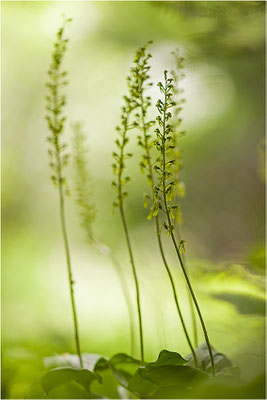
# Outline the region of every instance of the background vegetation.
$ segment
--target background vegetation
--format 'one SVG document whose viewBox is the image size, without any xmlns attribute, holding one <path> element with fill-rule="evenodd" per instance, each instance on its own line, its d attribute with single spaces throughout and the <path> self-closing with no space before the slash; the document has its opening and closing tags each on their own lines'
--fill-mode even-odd
<svg viewBox="0 0 267 400">
<path fill-rule="evenodd" d="M 152 78 L 159 82 L 164 66 L 173 67 L 170 51 L 180 46 L 185 59 L 186 78 L 183 82 L 186 100 L 183 115 L 186 136 L 183 140 L 184 171 L 187 193 L 182 205 L 188 265 L 207 324 L 213 346 L 227 355 L 240 365 L 243 376 L 256 376 L 264 367 L 264 166 L 264 2 L 3 2 L 2 6 L 2 208 L 2 349 L 3 398 L 22 398 L 29 385 L 43 370 L 42 357 L 73 350 L 71 311 L 67 290 L 68 283 L 58 216 L 58 203 L 55 191 L 50 182 L 46 141 L 47 129 L 44 113 L 45 83 L 54 37 L 63 13 L 74 20 L 69 28 L 70 43 L 65 61 L 66 68 L 69 72 L 67 137 L 71 138 L 70 123 L 80 120 L 88 137 L 93 191 L 98 212 L 95 230 L 100 239 L 109 245 L 120 264 L 134 297 L 129 263 L 118 214 L 112 215 L 112 201 L 116 197 L 110 184 L 112 177 L 112 149 L 126 85 L 125 79 L 135 50 L 149 40 L 153 40 Z M 110 260 L 88 246 L 74 204 L 74 186 L 67 207 L 82 351 L 111 355 L 120 352 L 131 352 L 128 315 L 118 277 Z M 167 276 L 159 260 L 153 224 L 145 219 L 143 199 L 146 183 L 134 158 L 129 161 L 130 174 L 133 178 L 128 187 L 129 194 L 128 205 L 130 226 L 137 255 L 136 261 L 142 288 L 146 360 L 154 360 L 162 347 L 185 354 L 190 352 L 181 329 L 179 335 L 176 328 L 177 319 Z M 189 310 L 185 288 L 172 248 L 168 249 L 183 308 Z M 156 103 L 156 89 L 152 89 L 150 94 Z M 130 147 L 138 153 L 134 139 Z M 74 175 L 70 164 L 68 174 Z M 138 351 L 137 336 L 134 349 Z"/>
</svg>

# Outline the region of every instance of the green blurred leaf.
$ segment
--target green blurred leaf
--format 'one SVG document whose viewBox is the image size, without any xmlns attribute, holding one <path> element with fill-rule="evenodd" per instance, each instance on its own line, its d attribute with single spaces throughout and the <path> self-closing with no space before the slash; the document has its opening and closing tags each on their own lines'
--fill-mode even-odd
<svg viewBox="0 0 267 400">
<path fill-rule="evenodd" d="M 189 366 L 180 365 L 176 366 L 168 365 L 164 365 L 156 367 L 148 367 L 140 368 L 140 373 L 143 378 L 159 386 L 169 386 L 178 385 L 178 384 L 182 387 L 186 387 L 194 385 L 197 382 L 208 379 L 208 375 L 200 370 Z"/>
<path fill-rule="evenodd" d="M 108 369 L 110 366 L 110 362 L 108 358 L 102 357 L 100 358 L 99 358 L 94 367 L 94 372 L 98 372 Z"/>
<path fill-rule="evenodd" d="M 131 379 L 132 379 L 133 375 L 128 372 L 121 369 L 113 368 L 112 368 L 115 378 L 116 378 L 120 385 L 126 388 L 128 388 L 128 384 Z"/>
<path fill-rule="evenodd" d="M 69 383 L 70 381 L 74 381 L 78 383 L 83 386 L 87 390 L 89 390 L 90 383 L 95 380 L 101 381 L 101 377 L 95 373 L 91 371 L 84 369 L 77 369 L 66 367 L 56 368 L 47 372 L 42 378 L 41 381 L 42 386 L 45 392 L 48 393 L 52 390 L 62 385 Z"/>
<path fill-rule="evenodd" d="M 76 382 L 72 381 L 67 383 L 53 389 L 47 394 L 46 394 L 44 398 L 49 399 L 80 399 L 95 398 L 94 396 L 90 394 L 90 392 L 85 390 L 85 388 Z"/>
<path fill-rule="evenodd" d="M 41 399 L 45 398 L 46 394 L 44 391 L 40 380 L 38 380 L 32 384 L 26 392 L 25 397 L 27 399 Z"/>
<path fill-rule="evenodd" d="M 178 399 L 182 398 L 184 399 L 189 397 L 190 399 L 191 388 L 182 388 L 180 384 L 178 385 L 163 387 L 161 387 L 152 394 L 149 398 L 154 399 Z"/>
<path fill-rule="evenodd" d="M 102 356 L 95 365 L 94 371 L 101 374 L 105 371 L 110 368 L 114 376 L 120 385 L 127 389 L 129 382 L 132 378 L 137 368 L 137 367 L 141 365 L 141 361 L 134 358 L 124 353 L 119 353 L 108 359 Z"/>
<path fill-rule="evenodd" d="M 75 354 L 63 353 L 65 354 L 61 354 L 44 358 L 44 363 L 45 367 L 50 369 L 53 368 L 66 366 L 74 368 L 79 369 L 80 365 L 79 357 Z M 98 354 L 90 353 L 83 353 L 82 356 L 83 363 L 84 369 L 88 369 L 93 371 L 95 366 L 99 360 L 102 356 Z"/>
<path fill-rule="evenodd" d="M 130 356 L 124 353 L 119 353 L 115 355 L 110 359 L 110 363 L 115 366 L 119 364 L 134 364 L 141 365 L 141 361 Z"/>
<path fill-rule="evenodd" d="M 182 357 L 179 353 L 173 352 L 163 349 L 159 354 L 158 358 L 155 362 L 151 362 L 147 364 L 147 367 L 155 367 L 165 365 L 181 365 L 187 363 L 187 360 Z"/>
<path fill-rule="evenodd" d="M 101 384 L 100 382 L 96 380 L 91 383 L 90 387 L 91 393 L 97 393 L 98 395 L 103 396 L 106 398 L 112 399 L 116 399 L 120 397 L 118 391 L 118 382 L 115 377 L 111 369 L 101 370 L 101 376 L 102 380 Z"/>
<path fill-rule="evenodd" d="M 261 298 L 247 294 L 225 293 L 220 293 L 216 294 L 213 294 L 213 297 L 231 303 L 237 310 L 240 314 L 252 314 L 265 316 L 265 300 Z"/>
<path fill-rule="evenodd" d="M 153 394 L 159 387 L 153 383 L 143 378 L 140 372 L 142 368 L 142 367 L 137 370 L 132 378 L 129 382 L 128 386 L 128 390 L 135 394 L 136 395 L 142 398 L 146 398 Z"/>
</svg>

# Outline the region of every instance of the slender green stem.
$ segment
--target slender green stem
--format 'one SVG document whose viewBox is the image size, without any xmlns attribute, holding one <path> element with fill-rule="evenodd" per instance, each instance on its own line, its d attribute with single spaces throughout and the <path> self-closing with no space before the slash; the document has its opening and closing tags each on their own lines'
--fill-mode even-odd
<svg viewBox="0 0 267 400">
<path fill-rule="evenodd" d="M 160 227 L 158 215 L 155 216 L 155 220 L 156 234 L 160 252 L 162 259 L 170 281 L 172 288 L 175 303 L 185 336 L 192 353 L 196 368 L 198 365 L 197 358 L 191 341 L 186 327 L 179 303 L 173 278 L 165 256 L 162 243 L 160 232 Z M 147 138 L 147 133 L 145 121 L 145 115 L 143 104 L 143 96 L 142 93 L 140 97 L 141 103 L 140 101 L 141 107 L 141 114 L 142 128 L 144 135 L 144 140 L 145 148 L 147 156 L 147 161 L 149 173 L 151 179 L 152 187 L 152 195 L 153 193 L 154 183 L 154 179 L 152 166 L 149 148 Z"/>
<path fill-rule="evenodd" d="M 62 161 L 60 157 L 60 150 L 58 136 L 55 136 L 55 142 L 56 156 L 58 176 L 58 183 L 60 206 L 60 216 L 63 238 L 65 250 L 67 267 L 68 275 L 69 286 L 71 301 L 72 310 L 74 326 L 74 330 L 76 349 L 80 364 L 80 367 L 83 368 L 83 363 L 80 349 L 80 345 L 78 329 L 77 315 L 76 310 L 75 303 L 73 286 L 74 282 L 72 276 L 72 275 L 69 246 L 68 242 L 66 225 L 65 216 L 65 206 L 62 179 L 61 171 L 62 169 Z M 53 95 L 54 106 L 56 106 L 58 99 L 58 85 L 56 80 L 54 96 Z M 54 123 L 56 127 L 58 124 L 57 113 L 54 116 Z"/>
<path fill-rule="evenodd" d="M 191 341 L 185 324 L 179 304 L 175 286 L 173 278 L 170 270 L 167 263 L 163 249 L 162 243 L 160 235 L 159 222 L 158 216 L 156 216 L 155 219 L 156 223 L 156 227 L 158 242 L 161 255 L 163 262 L 169 277 L 173 292 L 174 299 L 176 306 L 186 338 L 189 346 L 192 352 L 192 353 L 194 360 L 195 366 L 198 367 L 198 363 L 195 351 Z"/>
<path fill-rule="evenodd" d="M 68 275 L 70 293 L 72 310 L 74 326 L 75 341 L 77 354 L 78 354 L 81 369 L 83 368 L 83 364 L 80 347 L 77 316 L 75 304 L 74 293 L 73 287 L 74 283 L 72 273 L 71 267 L 70 254 L 66 228 L 65 213 L 64 195 L 63 193 L 61 181 L 60 180 L 59 185 L 60 210 L 61 224 L 63 237 L 65 250 Z"/>
<path fill-rule="evenodd" d="M 192 298 L 189 290 L 187 286 L 187 291 L 189 303 L 191 315 L 192 322 L 193 328 L 194 342 L 196 349 L 198 346 L 198 339 L 197 324 L 196 319 L 193 302 Z"/>
<path fill-rule="evenodd" d="M 143 338 L 142 319 L 141 310 L 140 297 L 140 293 L 137 275 L 134 261 L 133 254 L 130 241 L 127 225 L 125 217 L 124 210 L 122 202 L 121 202 L 119 206 L 120 212 L 121 217 L 125 234 L 128 250 L 133 273 L 136 291 L 137 308 L 138 312 L 139 329 L 140 345 L 140 352 L 142 364 L 144 361 L 144 347 Z"/>
<path fill-rule="evenodd" d="M 166 165 L 165 148 L 166 136 L 165 138 L 166 126 L 166 121 L 167 99 L 165 94 L 164 109 L 163 114 L 162 143 L 163 173 L 163 195 L 165 210 L 167 217 L 168 225 L 172 241 L 176 251 L 178 259 L 180 264 L 187 284 L 199 317 L 208 349 L 211 362 L 213 377 L 215 374 L 215 369 L 213 356 L 211 347 L 207 331 L 200 309 L 195 295 L 190 281 L 185 267 L 175 238 L 169 212 L 166 195 Z"/>
<path fill-rule="evenodd" d="M 116 269 L 117 273 L 117 274 L 120 280 L 122 289 L 127 306 L 128 313 L 129 317 L 130 330 L 131 344 L 131 351 L 130 353 L 132 357 L 134 354 L 134 325 L 132 307 L 131 301 L 128 290 L 126 281 L 121 270 L 121 268 L 115 257 L 111 254 L 110 253 L 110 257 L 113 264 Z"/>
<path fill-rule="evenodd" d="M 211 362 L 213 377 L 215 374 L 215 368 L 213 356 L 208 334 L 202 315 L 195 295 L 184 265 L 181 255 L 174 236 L 173 232 L 171 232 L 171 237 L 178 257 L 182 270 L 188 286 L 191 295 L 198 314 L 203 331 L 205 339 L 208 349 Z"/>
<path fill-rule="evenodd" d="M 137 309 L 138 313 L 139 330 L 140 350 L 140 354 L 141 362 L 144 363 L 144 347 L 143 336 L 142 319 L 140 297 L 140 292 L 137 274 L 131 244 L 125 216 L 123 202 L 124 194 L 122 190 L 123 186 L 123 181 L 122 177 L 124 168 L 124 150 L 127 143 L 126 133 L 129 128 L 128 123 L 129 116 L 131 111 L 130 108 L 127 111 L 125 108 L 125 117 L 123 121 L 122 143 L 120 149 L 119 163 L 118 182 L 117 186 L 118 194 L 118 205 L 125 234 L 130 260 L 131 265 L 135 284 L 136 292 Z"/>
<path fill-rule="evenodd" d="M 188 298 L 190 309 L 192 322 L 193 328 L 194 339 L 194 343 L 196 348 L 198 347 L 198 338 L 197 325 L 194 307 L 193 301 L 189 290 L 188 286 L 186 286 L 187 290 Z M 182 256 L 184 265 L 188 275 L 189 275 L 188 270 L 186 266 L 185 256 L 184 255 L 180 255 Z M 178 224 L 177 228 L 178 232 L 178 242 L 180 237 L 181 239 L 180 229 Z"/>
</svg>

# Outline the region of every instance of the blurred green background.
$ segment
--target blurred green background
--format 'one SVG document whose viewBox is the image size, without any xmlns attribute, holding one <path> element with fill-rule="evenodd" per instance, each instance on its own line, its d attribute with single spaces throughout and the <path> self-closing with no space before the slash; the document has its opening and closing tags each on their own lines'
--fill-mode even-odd
<svg viewBox="0 0 267 400">
<path fill-rule="evenodd" d="M 42 357 L 58 353 L 74 351 L 72 324 L 65 259 L 59 221 L 57 192 L 50 183 L 46 137 L 48 133 L 44 118 L 46 74 L 56 32 L 62 21 L 61 14 L 74 18 L 68 29 L 70 41 L 64 64 L 69 73 L 66 137 L 71 145 L 70 122 L 83 121 L 88 144 L 94 199 L 98 211 L 95 227 L 96 235 L 111 248 L 123 271 L 135 307 L 131 272 L 118 213 L 112 214 L 112 205 L 115 195 L 111 186 L 112 174 L 111 166 L 116 134 L 114 128 L 119 122 L 122 97 L 126 89 L 126 79 L 135 49 L 149 40 L 154 40 L 151 77 L 158 83 L 165 68 L 169 70 L 174 66 L 170 51 L 178 47 L 185 58 L 185 78 L 182 84 L 187 102 L 183 111 L 183 126 L 187 133 L 182 142 L 184 163 L 183 178 L 186 183 L 187 196 L 181 201 L 184 219 L 183 237 L 186 241 L 187 259 L 195 289 L 206 321 L 213 346 L 230 357 L 240 368 L 244 379 L 255 376 L 264 369 L 264 76 L 265 2 L 52 2 L 2 1 L 2 19 L 2 398 L 23 398 L 28 387 L 43 371 Z M 71 247 L 82 351 L 111 355 L 118 352 L 130 352 L 129 318 L 119 280 L 111 260 L 88 246 L 84 233 L 80 228 L 75 202 L 72 164 L 67 170 L 72 196 L 67 202 L 67 221 Z M 126 208 L 141 285 L 144 321 L 146 360 L 154 360 L 162 347 L 187 355 L 189 351 L 177 318 L 168 279 L 159 258 L 153 224 L 145 219 L 147 213 L 143 208 L 143 194 L 146 189 L 145 178 L 139 173 L 137 149 L 136 156 L 128 162 L 128 173 L 132 176 Z M 185 288 L 172 248 L 167 237 L 165 243 L 187 323 L 191 324 Z M 156 87 L 150 91 L 155 105 L 158 94 Z M 129 147 L 135 150 L 136 144 L 132 137 Z M 139 354 L 136 334 L 135 355 Z"/>
</svg>

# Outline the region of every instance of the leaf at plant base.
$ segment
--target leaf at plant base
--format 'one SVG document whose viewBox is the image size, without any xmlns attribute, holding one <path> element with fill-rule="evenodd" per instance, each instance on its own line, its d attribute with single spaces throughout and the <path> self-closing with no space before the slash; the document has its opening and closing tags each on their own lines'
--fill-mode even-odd
<svg viewBox="0 0 267 400">
<path fill-rule="evenodd" d="M 99 381 L 95 380 L 91 383 L 90 388 L 91 393 L 97 393 L 98 396 L 103 396 L 106 398 L 112 399 L 116 399 L 119 397 L 118 394 L 117 387 L 118 389 L 118 383 L 113 373 L 109 367 L 108 369 L 100 371 L 102 380 L 101 384 Z"/>
<path fill-rule="evenodd" d="M 61 368 L 56 368 L 47 372 L 41 379 L 41 383 L 43 388 L 46 393 L 50 392 L 53 389 L 62 385 L 69 383 L 70 381 L 74 381 L 78 383 L 83 386 L 87 391 L 91 382 L 95 380 L 101 381 L 101 378 L 95 373 L 86 369 L 77 369 L 66 367 Z"/>
<path fill-rule="evenodd" d="M 117 388 L 117 391 L 120 399 L 132 399 L 134 398 L 130 391 L 129 391 L 124 387 L 119 385 Z"/>
<path fill-rule="evenodd" d="M 134 358 L 123 353 L 118 353 L 109 359 L 105 357 L 102 357 L 96 362 L 94 370 L 96 371 L 99 370 L 99 371 L 111 367 L 109 366 L 117 368 L 118 366 L 131 365 L 141 365 L 141 361 Z"/>
<path fill-rule="evenodd" d="M 161 387 L 152 394 L 149 398 L 152 399 L 181 399 L 192 398 L 192 389 L 190 386 L 189 388 L 181 387 L 181 385 L 175 385 L 173 386 Z M 193 396 L 193 398 L 199 398 L 197 394 L 196 396 Z"/>
<path fill-rule="evenodd" d="M 110 362 L 108 358 L 102 357 L 100 358 L 99 358 L 94 367 L 94 372 L 98 372 L 106 370 L 110 367 Z"/>
<path fill-rule="evenodd" d="M 155 362 L 151 362 L 147 364 L 147 367 L 154 367 L 166 365 L 182 365 L 188 362 L 187 361 L 187 360 L 182 357 L 179 353 L 173 352 L 163 349 L 159 354 L 158 358 Z"/>
<path fill-rule="evenodd" d="M 122 353 L 118 353 L 109 359 L 102 357 L 99 359 L 95 365 L 94 371 L 99 373 L 102 375 L 103 371 L 105 371 L 110 368 L 114 376 L 120 385 L 127 388 L 129 382 L 138 367 L 142 362 L 126 354 Z"/>
<path fill-rule="evenodd" d="M 204 384 L 195 387 L 192 393 L 192 395 L 199 398 L 208 399 L 220 398 L 231 399 L 254 398 L 259 398 L 253 396 L 257 393 L 254 389 L 254 393 L 249 393 L 249 386 L 247 383 L 245 384 L 239 379 L 241 378 L 230 376 L 220 375 L 216 376 L 212 379 L 207 380 Z"/>
<path fill-rule="evenodd" d="M 93 397 L 88 390 L 85 390 L 85 388 L 76 382 L 72 381 L 57 387 L 53 389 L 47 394 L 46 393 L 45 399 L 84 399 L 93 398 Z"/>
<path fill-rule="evenodd" d="M 213 347 L 212 349 L 211 347 L 213 356 L 216 374 L 222 373 L 226 373 L 229 369 L 229 371 L 233 368 L 232 365 L 231 361 L 222 353 L 217 352 Z M 208 348 L 206 343 L 203 343 L 202 345 L 195 349 L 196 356 L 198 360 L 199 366 L 202 369 L 207 372 L 211 372 L 211 362 Z M 193 354 L 190 354 L 184 358 L 190 361 L 186 365 L 192 366 L 194 365 L 194 361 L 192 355 Z"/>
<path fill-rule="evenodd" d="M 114 366 L 118 364 L 134 364 L 141 365 L 141 361 L 134 358 L 124 353 L 119 353 L 115 355 L 110 359 L 110 361 Z"/>
<path fill-rule="evenodd" d="M 131 380 L 133 375 L 128 372 L 121 369 L 113 368 L 112 367 L 113 373 L 114 375 L 117 380 L 121 386 L 127 388 L 128 386 L 129 381 Z"/>
<path fill-rule="evenodd" d="M 155 367 L 155 366 L 150 367 L 140 368 L 140 373 L 143 378 L 150 381 L 155 384 L 159 386 L 168 386 L 181 385 L 181 387 L 188 387 L 194 385 L 196 381 L 206 380 L 209 376 L 204 372 L 198 369 L 183 365 L 164 365 Z"/>
<path fill-rule="evenodd" d="M 52 368 L 61 367 L 66 366 L 64 367 L 80 368 L 80 364 L 79 357 L 75 354 L 63 353 L 65 354 L 61 354 L 44 358 L 44 363 L 45 367 L 50 369 Z M 83 353 L 82 356 L 83 363 L 84 369 L 88 369 L 92 371 L 94 370 L 95 365 L 97 362 L 102 356 L 98 354 L 90 353 Z"/>
<path fill-rule="evenodd" d="M 40 379 L 32 384 L 31 385 L 27 390 L 25 396 L 26 399 L 41 399 L 45 398 L 46 394 L 43 390 Z"/>
<path fill-rule="evenodd" d="M 148 380 L 144 379 L 141 374 L 140 371 L 146 367 L 140 367 L 135 373 L 131 380 L 129 381 L 128 388 L 129 391 L 142 398 L 147 398 L 159 388 L 160 387 L 156 385 Z"/>
</svg>

